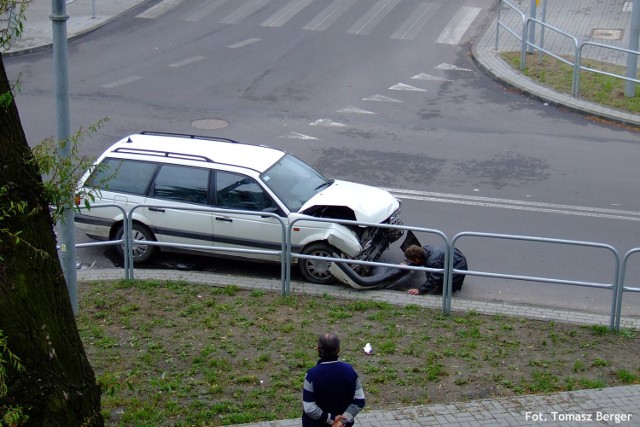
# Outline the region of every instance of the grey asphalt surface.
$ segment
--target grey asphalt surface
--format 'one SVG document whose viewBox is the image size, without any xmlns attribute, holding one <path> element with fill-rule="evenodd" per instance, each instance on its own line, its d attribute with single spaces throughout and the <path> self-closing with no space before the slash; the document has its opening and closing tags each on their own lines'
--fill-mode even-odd
<svg viewBox="0 0 640 427">
<path fill-rule="evenodd" d="M 356 425 L 361 427 L 422 426 L 554 426 L 613 425 L 634 426 L 640 425 L 640 385 L 583 390 L 545 395 L 531 395 L 514 398 L 492 399 L 433 405 L 409 406 L 393 410 L 365 410 L 358 416 Z M 515 71 L 500 59 L 498 52 L 518 50 L 517 41 L 502 29 L 496 49 L 496 22 L 495 18 L 472 48 L 472 54 L 479 67 L 498 81 L 521 90 L 545 102 L 623 124 L 640 125 L 640 116 L 623 112 L 558 93 L 542 87 Z M 583 0 L 579 2 L 561 0 L 549 2 L 547 13 L 547 23 L 577 36 L 593 38 L 595 42 L 608 43 L 623 48 L 627 48 L 630 25 L 629 1 L 617 0 Z M 147 2 L 143 0 L 74 0 L 67 4 L 67 35 L 69 39 L 80 37 L 131 9 Z M 561 311 L 525 306 L 478 302 L 453 298 L 452 311 L 474 311 L 486 314 L 496 314 L 583 324 L 609 324 L 609 317 L 577 312 Z M 23 54 L 49 48 L 52 43 L 51 0 L 32 0 L 26 14 L 25 28 L 21 38 L 3 52 L 4 56 Z M 441 299 L 429 296 L 413 297 L 401 292 L 388 290 L 358 291 L 341 287 L 319 287 L 305 283 L 292 283 L 292 293 L 320 294 L 330 293 L 340 298 L 383 300 L 394 304 L 416 304 L 437 308 L 441 307 Z M 277 292 L 281 289 L 278 281 L 206 273 L 160 270 L 136 270 L 136 279 L 154 278 L 223 285 L 231 282 L 241 287 L 258 288 Z M 111 280 L 123 278 L 123 271 L 118 269 L 100 270 L 78 270 L 78 281 Z M 297 418 L 247 424 L 243 427 L 291 427 L 301 425 Z M 599 50 L 592 57 L 603 61 L 620 63 L 611 50 Z M 640 330 L 640 319 L 622 318 L 621 327 Z M 510 27 L 517 28 L 519 17 L 506 14 L 504 18 Z M 546 33 L 546 46 L 556 43 L 552 34 Z M 166 0 L 155 7 L 164 7 Z"/>
</svg>

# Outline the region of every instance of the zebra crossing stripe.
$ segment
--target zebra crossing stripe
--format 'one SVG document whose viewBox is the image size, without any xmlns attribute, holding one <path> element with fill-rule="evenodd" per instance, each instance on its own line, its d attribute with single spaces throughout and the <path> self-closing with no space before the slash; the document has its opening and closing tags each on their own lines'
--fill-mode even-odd
<svg viewBox="0 0 640 427">
<path fill-rule="evenodd" d="M 306 30 L 319 31 L 323 31 L 327 29 L 344 13 L 358 1 L 356 0 L 334 0 L 327 8 L 306 25 L 302 28 Z"/>
<path fill-rule="evenodd" d="M 259 10 L 268 4 L 271 0 L 250 0 L 230 14 L 218 22 L 225 24 L 237 24 L 243 19 L 249 16 L 255 12 Z"/>
<path fill-rule="evenodd" d="M 462 38 L 481 10 L 480 8 L 466 6 L 461 8 L 454 16 L 449 23 L 441 33 L 436 40 L 436 43 L 455 45 L 459 44 Z"/>
<path fill-rule="evenodd" d="M 185 0 L 163 0 L 163 1 L 148 9 L 136 16 L 137 18 L 152 19 L 156 18 L 162 15 L 170 10 L 175 8 L 181 4 Z"/>
<path fill-rule="evenodd" d="M 396 39 L 413 40 L 426 24 L 429 18 L 438 10 L 440 6 L 432 3 L 421 3 L 411 16 L 391 35 L 391 39 Z"/>
<path fill-rule="evenodd" d="M 262 23 L 261 26 L 266 27 L 281 27 L 294 17 L 306 7 L 311 4 L 315 0 L 292 0 L 289 4 L 278 11 Z"/>
<path fill-rule="evenodd" d="M 347 34 L 364 35 L 368 35 L 393 9 L 396 6 L 400 3 L 400 0 L 379 0 L 376 4 L 369 9 L 367 13 L 363 16 L 347 30 Z"/>
</svg>

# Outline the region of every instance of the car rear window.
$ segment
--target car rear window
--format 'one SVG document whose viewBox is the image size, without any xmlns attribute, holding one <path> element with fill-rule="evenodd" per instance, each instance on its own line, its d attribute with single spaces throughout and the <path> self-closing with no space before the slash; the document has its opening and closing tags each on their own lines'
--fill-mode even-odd
<svg viewBox="0 0 640 427">
<path fill-rule="evenodd" d="M 116 192 L 139 195 L 146 195 L 149 184 L 157 168 L 157 164 L 141 161 L 107 158 L 102 162 L 100 167 L 95 170 L 85 182 L 86 187 Z"/>
</svg>

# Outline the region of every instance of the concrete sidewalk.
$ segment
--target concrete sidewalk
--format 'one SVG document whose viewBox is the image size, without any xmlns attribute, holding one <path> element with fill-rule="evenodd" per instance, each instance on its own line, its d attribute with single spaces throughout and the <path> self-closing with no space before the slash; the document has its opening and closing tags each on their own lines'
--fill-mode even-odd
<svg viewBox="0 0 640 427">
<path fill-rule="evenodd" d="M 478 426 L 560 426 L 609 425 L 640 426 L 640 386 L 630 386 L 577 391 L 547 395 L 536 395 L 513 398 L 408 407 L 384 411 L 366 410 L 358 416 L 356 425 L 361 427 Z M 513 50 L 514 41 L 502 31 L 498 49 L 495 49 L 496 19 L 473 46 L 473 55 L 479 66 L 496 79 L 550 103 L 623 123 L 640 125 L 640 116 L 621 112 L 560 94 L 538 85 L 513 70 L 498 57 L 500 50 Z M 596 30 L 622 29 L 621 47 L 626 47 L 624 37 L 628 35 L 630 14 L 623 10 L 626 2 L 622 0 L 584 0 L 578 1 L 558 0 L 549 2 L 548 22 L 580 37 L 591 37 Z M 147 0 L 75 0 L 67 5 L 67 32 L 69 38 L 75 38 L 93 30 Z M 562 312 L 534 307 L 476 302 L 455 298 L 452 305 L 453 311 L 475 311 L 488 314 L 496 313 L 540 319 L 558 319 L 562 321 L 586 324 L 608 324 L 608 317 L 572 312 Z M 52 43 L 51 0 L 33 0 L 28 10 L 24 33 L 3 55 L 26 53 L 49 47 Z M 384 290 L 361 292 L 340 287 L 319 287 L 303 283 L 292 284 L 292 291 L 313 294 L 333 293 L 342 298 L 367 298 L 383 300 L 396 304 L 416 303 L 436 308 L 440 307 L 440 299 L 435 297 L 408 298 L 404 293 Z M 212 283 L 233 283 L 241 286 L 279 291 L 280 282 L 193 272 L 136 270 L 136 279 L 154 278 Z M 78 281 L 101 280 L 115 280 L 123 277 L 122 270 L 78 270 Z M 242 425 L 246 427 L 291 427 L 300 425 L 299 418 Z M 626 328 L 640 329 L 639 319 L 622 319 L 621 325 Z"/>
</svg>

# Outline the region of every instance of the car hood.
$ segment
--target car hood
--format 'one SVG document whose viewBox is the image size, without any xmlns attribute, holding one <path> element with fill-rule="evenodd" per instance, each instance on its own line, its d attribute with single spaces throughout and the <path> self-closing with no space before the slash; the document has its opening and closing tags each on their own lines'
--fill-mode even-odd
<svg viewBox="0 0 640 427">
<path fill-rule="evenodd" d="M 399 201 L 387 191 L 382 189 L 362 184 L 339 180 L 335 180 L 332 185 L 324 189 L 309 200 L 300 208 L 299 212 L 302 213 L 315 207 L 322 206 L 333 206 L 338 207 L 343 206 L 351 209 L 354 213 L 356 220 L 360 222 L 380 223 L 388 218 L 394 212 L 399 208 Z"/>
</svg>

